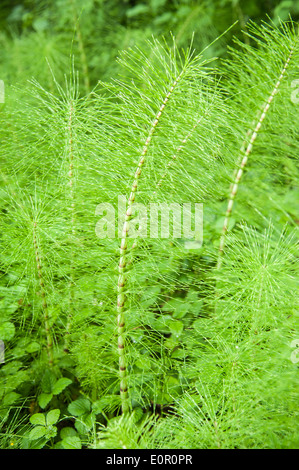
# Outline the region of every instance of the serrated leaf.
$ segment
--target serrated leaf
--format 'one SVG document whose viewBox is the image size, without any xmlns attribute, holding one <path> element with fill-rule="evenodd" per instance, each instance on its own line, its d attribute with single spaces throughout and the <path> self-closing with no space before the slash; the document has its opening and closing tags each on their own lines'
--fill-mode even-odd
<svg viewBox="0 0 299 470">
<path fill-rule="evenodd" d="M 69 404 L 68 409 L 69 413 L 73 415 L 74 416 L 81 416 L 84 414 L 89 412 L 90 410 L 90 402 L 88 399 L 84 398 L 80 398 L 76 400 Z"/>
<path fill-rule="evenodd" d="M 82 447 L 80 438 L 77 436 L 71 436 L 64 438 L 62 441 L 62 445 L 64 449 L 81 449 L 81 447 Z"/>
<path fill-rule="evenodd" d="M 54 373 L 47 369 L 41 381 L 41 383 L 42 391 L 47 394 L 53 393 L 52 392 L 52 390 L 56 382 L 57 381 L 55 376 Z"/>
<path fill-rule="evenodd" d="M 58 380 L 53 387 L 52 391 L 53 395 L 56 395 L 62 392 L 66 387 L 72 383 L 72 380 L 63 377 Z"/>
<path fill-rule="evenodd" d="M 39 406 L 43 409 L 46 407 L 53 397 L 53 396 L 50 392 L 50 394 L 45 393 L 41 393 L 38 397 L 38 402 Z"/>
<path fill-rule="evenodd" d="M 35 428 L 30 431 L 29 436 L 28 435 L 29 440 L 33 440 L 38 439 L 44 437 L 47 433 L 47 428 L 44 426 L 36 426 Z"/>
<path fill-rule="evenodd" d="M 30 417 L 30 420 L 31 424 L 35 425 L 39 425 L 44 426 L 46 425 L 46 419 L 44 414 L 42 413 L 36 413 Z"/>
<path fill-rule="evenodd" d="M 20 396 L 21 398 L 21 394 L 15 392 L 11 392 L 7 394 L 6 394 L 3 399 L 3 405 L 10 405 L 14 403 Z"/>
<path fill-rule="evenodd" d="M 84 423 L 77 420 L 76 419 L 75 426 L 75 427 L 79 434 L 82 435 L 86 434 L 88 432 L 88 428 L 87 427 Z"/>
<path fill-rule="evenodd" d="M 94 413 L 88 413 L 84 415 L 79 419 L 81 420 L 77 419 L 75 423 L 75 427 L 79 434 L 83 435 L 88 433 L 94 424 L 95 422 L 95 417 Z"/>
<path fill-rule="evenodd" d="M 53 410 L 52 410 L 47 413 L 46 420 L 47 425 L 52 425 L 56 424 L 59 418 L 60 414 L 60 410 L 59 409 L 55 409 Z"/>
<path fill-rule="evenodd" d="M 61 439 L 63 440 L 69 437 L 72 437 L 77 436 L 77 433 L 75 429 L 71 427 L 65 427 L 61 429 L 60 434 Z"/>
</svg>

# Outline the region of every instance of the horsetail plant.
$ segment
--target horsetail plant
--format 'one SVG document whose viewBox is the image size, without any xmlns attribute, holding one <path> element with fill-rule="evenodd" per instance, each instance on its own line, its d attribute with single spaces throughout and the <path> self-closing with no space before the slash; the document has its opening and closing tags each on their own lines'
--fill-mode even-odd
<svg viewBox="0 0 299 470">
<path fill-rule="evenodd" d="M 221 448 L 290 447 L 298 446 L 298 380 L 292 346 L 298 334 L 297 289 L 297 223 L 296 198 L 298 194 L 298 109 L 290 97 L 298 69 L 298 40 L 293 22 L 278 26 L 246 24 L 247 41 L 230 50 L 230 59 L 217 67 L 201 53 L 179 51 L 172 37 L 170 44 L 155 39 L 120 53 L 118 75 L 108 83 L 101 81 L 88 96 L 80 96 L 78 79 L 71 61 L 70 77 L 61 83 L 52 73 L 50 90 L 34 80 L 16 90 L 7 85 L 7 105 L 0 111 L 0 128 L 4 130 L 0 145 L 2 183 L 1 190 L 0 339 L 5 341 L 6 363 L 0 367 L 0 423 L 17 447 L 168 448 Z M 190 204 L 189 221 L 194 221 L 196 203 L 204 204 L 204 244 L 192 243 L 196 223 L 184 230 L 184 204 Z M 62 418 L 51 440 L 34 439 L 40 428 L 30 433 L 31 423 L 46 422 L 51 413 Z M 15 407 L 21 409 L 20 425 L 14 426 Z M 162 231 L 164 213 L 168 213 L 168 230 Z M 88 84 L 81 55 L 84 89 Z M 232 183 L 228 203 L 226 188 Z"/>
<path fill-rule="evenodd" d="M 75 110 L 73 100 L 71 97 L 69 104 L 69 116 L 67 128 L 67 152 L 69 156 L 69 173 L 68 171 L 69 181 L 70 193 L 69 193 L 70 205 L 69 211 L 71 220 L 70 227 L 70 234 L 72 239 L 74 239 L 76 235 L 75 224 L 75 195 L 74 164 L 74 134 L 73 123 Z M 69 288 L 70 292 L 69 299 L 69 311 L 67 323 L 66 328 L 66 336 L 64 350 L 66 352 L 68 352 L 68 338 L 70 334 L 71 324 L 72 320 L 74 316 L 74 307 L 75 301 L 74 297 L 75 281 L 75 271 L 74 260 L 75 255 L 73 247 L 71 248 L 70 263 L 70 283 Z"/>
<path fill-rule="evenodd" d="M 37 318 L 32 317 L 31 321 L 33 325 L 36 321 L 41 325 L 43 332 L 45 347 L 47 355 L 48 366 L 52 369 L 54 365 L 54 341 L 53 320 L 49 303 L 51 286 L 51 280 L 50 276 L 51 268 L 45 265 L 50 262 L 46 252 L 46 244 L 49 248 L 49 215 L 45 212 L 51 213 L 48 203 L 40 201 L 36 192 L 34 198 L 30 195 L 22 195 L 18 194 L 12 197 L 8 194 L 6 198 L 7 207 L 14 211 L 15 217 L 14 225 L 9 228 L 15 233 L 23 235 L 22 243 L 16 246 L 10 245 L 9 259 L 20 280 L 25 279 L 29 296 L 32 288 L 34 294 L 33 303 L 36 307 L 37 313 Z M 24 266 L 20 262 L 27 251 L 29 255 Z M 6 230 L 10 225 L 6 225 L 8 221 L 4 220 L 4 226 Z M 22 322 L 26 325 L 26 315 Z M 2 254 L 7 256 L 6 252 L 7 247 Z M 26 299 L 21 299 L 22 303 Z M 20 189 L 16 184 L 16 188 Z M 42 317 L 39 318 L 41 312 Z M 36 284 L 37 279 L 38 287 Z"/>
<path fill-rule="evenodd" d="M 71 330 L 75 315 L 75 298 L 77 254 L 78 239 L 77 235 L 76 214 L 79 209 L 76 204 L 78 198 L 76 196 L 79 184 L 80 161 L 81 157 L 79 139 L 83 139 L 88 130 L 83 131 L 83 127 L 80 121 L 85 105 L 84 101 L 79 99 L 79 87 L 78 74 L 74 69 L 74 59 L 71 57 L 71 63 L 69 77 L 65 77 L 65 87 L 63 88 L 57 81 L 53 73 L 53 82 L 58 93 L 58 97 L 52 94 L 47 93 L 45 89 L 36 81 L 32 81 L 35 95 L 41 102 L 46 107 L 51 111 L 51 124 L 56 127 L 57 133 L 54 137 L 50 145 L 54 147 L 60 146 L 58 151 L 62 159 L 62 165 L 59 161 L 58 170 L 54 170 L 58 177 L 57 181 L 61 180 L 62 184 L 59 190 L 60 197 L 64 197 L 67 202 L 66 213 L 66 225 L 68 228 L 69 244 L 68 248 L 69 252 L 68 260 L 69 264 L 69 270 L 67 274 L 69 280 L 68 289 L 68 301 L 65 330 L 64 352 L 69 352 L 69 342 L 71 334 Z M 62 172 L 63 176 L 59 173 Z"/>
<path fill-rule="evenodd" d="M 270 107 L 279 90 L 281 83 L 285 76 L 294 52 L 298 47 L 298 35 L 293 26 L 291 29 L 283 28 L 284 37 L 277 29 L 269 29 L 266 25 L 262 28 L 258 29 L 253 25 L 249 25 L 249 33 L 244 33 L 250 36 L 255 35 L 261 36 L 259 40 L 262 46 L 257 52 L 254 48 L 247 45 L 244 48 L 248 54 L 246 60 L 251 56 L 252 60 L 256 64 L 251 64 L 252 70 L 257 70 L 256 63 L 261 61 L 261 48 L 265 55 L 265 61 L 269 60 L 267 54 L 269 50 L 269 41 L 271 33 L 276 36 L 276 41 L 282 40 L 284 46 L 279 56 L 279 59 L 275 58 L 276 63 L 270 78 L 267 75 L 267 69 L 264 77 L 262 71 L 259 78 L 261 85 L 265 79 L 265 95 L 273 80 L 275 80 L 274 70 L 277 74 L 277 80 L 272 90 L 267 98 L 265 98 L 265 104 L 261 106 L 261 111 L 257 111 L 258 115 L 257 120 L 253 122 L 252 126 L 253 130 L 249 129 L 241 149 L 241 154 L 238 158 L 238 166 L 234 173 L 234 178 L 232 183 L 220 240 L 218 261 L 217 262 L 217 270 L 221 267 L 226 235 L 235 199 L 237 195 L 239 185 L 255 143 L 264 121 L 269 113 Z M 284 64 L 279 72 L 279 61 Z M 243 60 L 241 54 L 238 59 Z M 238 76 L 237 81 L 241 78 Z M 246 144 L 247 139 L 250 141 Z M 235 56 L 239 54 L 233 53 Z M 296 63 L 294 60 L 294 68 Z"/>
<path fill-rule="evenodd" d="M 121 235 L 120 256 L 118 267 L 119 274 L 117 292 L 117 311 L 119 363 L 120 387 L 120 393 L 123 412 L 128 412 L 130 408 L 128 398 L 127 364 L 125 348 L 125 317 L 130 314 L 126 309 L 126 286 L 127 276 L 126 269 L 127 263 L 128 237 L 130 233 L 130 221 L 133 215 L 135 199 L 139 188 L 139 181 L 141 177 L 150 147 L 155 133 L 159 127 L 160 120 L 163 120 L 164 112 L 169 102 L 176 93 L 176 89 L 180 90 L 180 86 L 186 75 L 191 72 L 200 74 L 200 69 L 206 63 L 199 57 L 192 57 L 191 53 L 186 54 L 185 60 L 182 64 L 182 69 L 179 73 L 178 60 L 176 55 L 179 55 L 175 48 L 170 53 L 162 48 L 160 44 L 156 42 L 154 45 L 154 55 L 157 56 L 164 70 L 171 72 L 169 79 L 174 75 L 173 82 L 167 87 L 165 83 L 166 94 L 163 98 L 161 104 L 157 106 L 157 112 L 148 131 L 138 163 L 127 204 L 125 217 Z M 169 169 L 179 153 L 186 144 L 188 140 L 207 114 L 208 110 L 195 122 L 181 142 L 155 187 L 159 188 Z M 141 66 L 143 61 L 148 62 L 144 55 L 141 55 Z M 159 71 L 154 69 L 155 75 L 158 76 Z M 136 243 L 134 243 L 132 248 L 136 247 Z M 155 165 L 155 161 L 151 164 Z"/>
<path fill-rule="evenodd" d="M 146 139 L 134 178 L 129 198 L 125 217 L 125 221 L 123 226 L 120 250 L 118 289 L 117 303 L 118 323 L 118 347 L 119 351 L 120 387 L 120 392 L 122 404 L 122 412 L 129 412 L 128 395 L 128 384 L 126 379 L 127 371 L 125 352 L 125 340 L 124 336 L 125 328 L 125 293 L 126 280 L 125 275 L 127 243 L 127 238 L 129 231 L 129 222 L 132 216 L 133 205 L 134 203 L 138 187 L 138 183 L 150 144 L 155 131 L 166 105 L 183 74 L 185 67 L 176 78 L 161 105 Z M 188 62 L 184 65 L 188 67 Z"/>
</svg>

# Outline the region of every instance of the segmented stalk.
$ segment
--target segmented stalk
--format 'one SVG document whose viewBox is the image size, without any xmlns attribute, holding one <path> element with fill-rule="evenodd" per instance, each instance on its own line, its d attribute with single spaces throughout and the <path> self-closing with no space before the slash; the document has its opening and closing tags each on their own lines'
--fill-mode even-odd
<svg viewBox="0 0 299 470">
<path fill-rule="evenodd" d="M 219 248 L 219 253 L 217 265 L 217 269 L 221 268 L 222 261 L 222 257 L 224 249 L 227 230 L 236 195 L 237 195 L 239 184 L 245 169 L 249 156 L 251 152 L 259 131 L 267 114 L 267 113 L 274 98 L 277 93 L 282 80 L 290 61 L 293 53 L 293 49 L 292 49 L 280 75 L 280 76 L 261 113 L 258 121 L 251 136 L 250 140 L 246 148 L 244 155 L 240 157 L 241 163 L 235 174 L 235 177 L 232 185 L 227 208 L 226 211 Z"/>
<path fill-rule="evenodd" d="M 69 165 L 69 174 L 68 172 L 70 190 L 69 194 L 70 202 L 70 206 L 71 226 L 70 230 L 72 240 L 75 236 L 75 208 L 74 185 L 74 159 L 73 136 L 73 120 L 74 108 L 71 100 L 70 105 L 68 128 L 68 143 Z M 66 329 L 65 338 L 64 351 L 68 353 L 69 338 L 74 311 L 74 292 L 75 282 L 74 263 L 75 259 L 73 247 L 71 245 L 70 254 L 70 271 L 69 294 L 69 308 L 68 312 Z"/>
<path fill-rule="evenodd" d="M 125 219 L 122 231 L 122 235 L 120 249 L 120 257 L 118 269 L 119 273 L 118 281 L 117 310 L 118 340 L 119 363 L 120 393 L 122 408 L 122 413 L 127 413 L 130 409 L 128 394 L 127 365 L 125 347 L 125 303 L 126 299 L 125 292 L 126 283 L 127 279 L 125 273 L 127 261 L 126 262 L 127 252 L 127 241 L 129 229 L 129 222 L 132 216 L 132 212 L 139 181 L 150 143 L 165 107 L 170 97 L 179 81 L 180 80 L 184 70 L 177 77 L 163 101 L 162 105 L 161 105 L 146 139 L 137 168 L 135 172 L 134 179 L 132 186 L 131 191 L 127 205 Z"/>
<path fill-rule="evenodd" d="M 49 315 L 48 306 L 46 298 L 45 284 L 44 281 L 42 265 L 40 253 L 40 247 L 37 240 L 37 236 L 36 232 L 37 224 L 38 223 L 34 222 L 33 229 L 33 242 L 35 254 L 36 266 L 38 276 L 39 280 L 39 284 L 41 289 L 42 305 L 44 321 L 44 327 L 46 335 L 46 346 L 48 358 L 49 366 L 52 367 L 53 365 L 53 343 L 50 326 L 49 319 Z"/>
</svg>

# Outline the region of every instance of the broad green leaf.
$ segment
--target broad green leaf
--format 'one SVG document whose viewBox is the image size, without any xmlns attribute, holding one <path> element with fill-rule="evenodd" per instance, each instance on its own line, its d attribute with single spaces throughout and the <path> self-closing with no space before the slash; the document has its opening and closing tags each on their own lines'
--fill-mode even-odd
<svg viewBox="0 0 299 470">
<path fill-rule="evenodd" d="M 44 414 L 42 413 L 35 413 L 37 414 L 33 414 L 30 418 L 30 422 L 34 425 L 38 425 L 45 426 L 46 424 L 46 419 Z"/>
<path fill-rule="evenodd" d="M 55 384 L 53 387 L 52 391 L 53 395 L 56 395 L 62 392 L 68 385 L 72 383 L 72 380 L 71 380 L 67 378 L 60 378 Z"/>
<path fill-rule="evenodd" d="M 60 414 L 60 410 L 59 409 L 55 409 L 50 411 L 49 411 L 46 416 L 46 421 L 47 425 L 52 425 L 56 424 L 59 418 Z"/>
<path fill-rule="evenodd" d="M 41 393 L 38 397 L 38 402 L 39 406 L 43 409 L 46 407 L 53 397 L 54 396 L 50 393 Z"/>
<path fill-rule="evenodd" d="M 169 333 L 168 326 L 168 322 L 171 321 L 172 321 L 172 319 L 171 315 L 164 315 L 157 318 L 153 318 L 151 322 L 152 324 L 151 326 L 157 330 L 161 332 Z"/>
<path fill-rule="evenodd" d="M 63 445 L 63 441 L 62 440 L 57 442 L 54 444 L 54 449 L 64 449 Z"/>
<path fill-rule="evenodd" d="M 173 312 L 173 317 L 179 319 L 184 317 L 190 308 L 190 304 L 185 300 L 187 299 L 178 298 L 174 298 L 165 303 L 165 304 L 162 309 L 164 311 L 169 311 Z"/>
<path fill-rule="evenodd" d="M 68 409 L 69 413 L 73 415 L 74 416 L 81 416 L 84 414 L 89 412 L 90 410 L 90 402 L 88 399 L 84 398 L 80 398 L 76 400 L 69 404 Z"/>
<path fill-rule="evenodd" d="M 173 16 L 171 12 L 167 12 L 155 17 L 153 21 L 155 25 L 169 24 L 169 23 L 173 18 Z"/>
<path fill-rule="evenodd" d="M 40 344 L 37 342 L 34 341 L 32 342 L 26 346 L 26 350 L 28 353 L 32 353 L 36 352 L 40 350 Z"/>
<path fill-rule="evenodd" d="M 21 394 L 14 392 L 10 392 L 4 396 L 3 401 L 2 400 L 3 405 L 10 405 L 14 403 L 20 396 L 21 398 Z"/>
<path fill-rule="evenodd" d="M 83 435 L 89 432 L 95 422 L 95 414 L 93 413 L 87 413 L 76 420 L 75 425 L 76 428 L 79 434 Z"/>
<path fill-rule="evenodd" d="M 49 370 L 46 370 L 41 382 L 42 391 L 47 394 L 52 393 L 53 388 L 55 384 L 57 381 L 55 376 L 53 372 Z"/>
<path fill-rule="evenodd" d="M 98 414 L 102 412 L 104 408 L 105 405 L 103 404 L 101 400 L 98 400 L 92 403 L 92 411 L 95 413 L 93 414 Z"/>
<path fill-rule="evenodd" d="M 38 439 L 44 437 L 47 433 L 47 428 L 44 426 L 36 426 L 35 428 L 30 431 L 29 436 L 28 435 L 29 440 L 33 440 Z"/>
<path fill-rule="evenodd" d="M 149 288 L 143 292 L 142 298 L 141 299 L 143 308 L 148 308 L 153 305 L 157 304 L 159 300 L 159 295 L 161 291 L 161 286 L 155 286 L 150 288 Z"/>
<path fill-rule="evenodd" d="M 62 445 L 64 449 L 81 449 L 81 447 L 82 447 L 80 438 L 77 436 L 71 436 L 64 438 L 62 441 Z"/>
<path fill-rule="evenodd" d="M 67 369 L 75 366 L 75 362 L 74 361 L 71 357 L 67 356 L 66 357 L 62 357 L 58 362 L 59 367 Z"/>
<path fill-rule="evenodd" d="M 77 433 L 75 429 L 71 427 L 65 427 L 61 429 L 60 434 L 61 439 L 65 439 L 65 438 L 77 436 Z"/>
<path fill-rule="evenodd" d="M 37 18 L 33 21 L 32 25 L 34 29 L 38 32 L 42 32 L 46 30 L 47 29 L 49 25 L 47 20 L 43 18 Z"/>
<path fill-rule="evenodd" d="M 86 424 L 81 421 L 77 420 L 76 419 L 75 426 L 75 427 L 79 434 L 82 435 L 87 434 L 89 430 L 88 426 L 84 425 Z"/>
<path fill-rule="evenodd" d="M 176 378 L 172 376 L 168 376 L 170 377 L 166 377 L 163 392 L 161 389 L 161 391 L 158 395 L 159 403 L 165 404 L 172 401 L 173 400 L 172 396 L 177 396 L 180 389 L 180 384 L 177 378 Z"/>
</svg>

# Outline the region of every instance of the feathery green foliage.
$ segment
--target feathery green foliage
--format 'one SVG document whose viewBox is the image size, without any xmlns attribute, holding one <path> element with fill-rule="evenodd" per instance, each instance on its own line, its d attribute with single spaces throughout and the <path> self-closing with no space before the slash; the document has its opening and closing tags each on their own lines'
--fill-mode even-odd
<svg viewBox="0 0 299 470">
<path fill-rule="evenodd" d="M 298 103 L 290 98 L 298 67 L 298 26 L 290 21 L 277 26 L 246 24 L 247 39 L 229 51 L 229 60 L 217 65 L 203 53 L 178 49 L 176 42 L 153 39 L 144 46 L 125 50 L 119 58 L 121 74 L 108 82 L 102 80 L 91 90 L 84 47 L 77 28 L 79 54 L 84 74 L 81 88 L 73 59 L 63 82 L 55 65 L 49 67 L 50 86 L 33 79 L 24 87 L 7 87 L 5 105 L 0 112 L 0 128 L 4 130 L 0 146 L 1 178 L 1 303 L 0 338 L 5 342 L 5 363 L 0 367 L 2 436 L 3 447 L 40 448 L 262 448 L 298 448 L 298 370 L 291 346 L 299 336 L 298 299 L 298 245 L 296 204 L 298 193 Z M 171 213 L 191 203 L 190 217 L 195 217 L 195 204 L 203 204 L 203 245 L 183 231 L 178 238 L 174 222 L 167 235 L 153 232 L 153 203 L 166 208 L 173 204 Z"/>
</svg>

